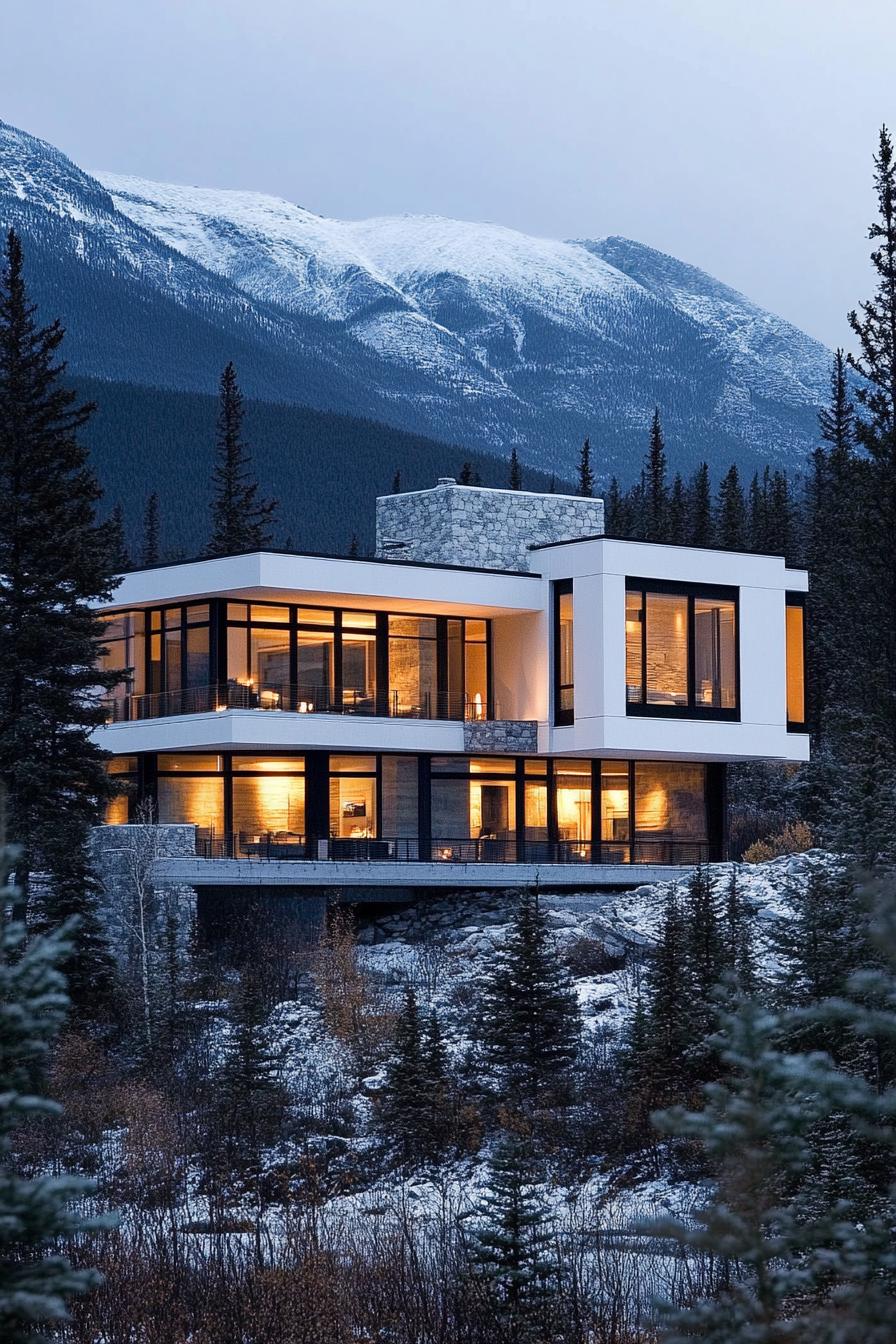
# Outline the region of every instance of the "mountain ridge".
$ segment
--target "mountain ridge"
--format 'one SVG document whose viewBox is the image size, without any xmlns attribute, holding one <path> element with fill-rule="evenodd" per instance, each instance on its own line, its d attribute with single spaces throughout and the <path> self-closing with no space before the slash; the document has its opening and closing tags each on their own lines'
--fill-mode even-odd
<svg viewBox="0 0 896 1344">
<path fill-rule="evenodd" d="M 826 395 L 830 353 L 812 338 L 698 268 L 619 236 L 567 240 L 541 239 L 501 225 L 415 215 L 336 221 L 283 199 L 255 193 L 154 183 L 132 175 L 85 172 L 54 147 L 0 122 L 0 218 L 22 230 L 41 309 L 61 315 L 69 331 L 69 357 L 74 371 L 149 386 L 209 393 L 226 358 L 235 358 L 246 394 L 379 421 L 399 429 L 505 457 L 513 447 L 528 464 L 571 475 L 582 438 L 591 435 L 600 480 L 636 478 L 654 405 L 661 409 L 673 464 L 688 472 L 704 457 L 718 467 L 735 459 L 746 471 L 803 458 L 815 444 L 817 408 Z"/>
</svg>

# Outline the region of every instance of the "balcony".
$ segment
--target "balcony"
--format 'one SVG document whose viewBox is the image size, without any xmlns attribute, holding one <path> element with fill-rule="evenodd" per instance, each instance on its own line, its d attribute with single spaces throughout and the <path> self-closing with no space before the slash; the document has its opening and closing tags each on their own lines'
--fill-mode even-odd
<svg viewBox="0 0 896 1344">
<path fill-rule="evenodd" d="M 313 839 L 300 834 L 255 836 L 239 833 L 222 836 L 197 827 L 196 852 L 200 858 L 280 862 L 294 860 L 365 863 L 456 864 L 524 864 L 538 867 L 556 865 L 603 865 L 692 866 L 710 861 L 710 843 L 686 838 L 640 839 L 631 844 L 572 840 L 519 842 L 516 838 L 480 837 L 434 837 L 424 842 L 415 837 L 345 838 Z"/>
<path fill-rule="evenodd" d="M 148 694 L 106 698 L 107 723 L 136 722 L 178 716 L 238 710 L 307 714 L 327 714 L 483 723 L 501 718 L 499 708 L 492 705 L 490 714 L 479 698 L 474 700 L 454 692 L 426 693 L 412 698 L 397 690 L 367 691 L 356 688 L 298 684 L 266 683 L 258 687 L 230 681 L 222 684 Z"/>
</svg>

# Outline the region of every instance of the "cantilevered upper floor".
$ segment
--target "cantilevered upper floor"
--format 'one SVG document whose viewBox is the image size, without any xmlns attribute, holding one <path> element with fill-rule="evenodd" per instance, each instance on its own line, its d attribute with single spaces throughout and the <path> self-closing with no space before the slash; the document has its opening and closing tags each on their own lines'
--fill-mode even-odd
<svg viewBox="0 0 896 1344">
<path fill-rule="evenodd" d="M 98 732 L 104 747 L 119 755 L 169 751 L 312 750 L 554 755 L 663 760 L 806 759 L 803 605 L 808 581 L 778 557 L 618 540 L 602 536 L 602 506 L 598 500 L 478 489 L 444 481 L 434 489 L 379 501 L 377 558 L 352 559 L 269 551 L 159 566 L 127 573 L 107 610 L 107 666 L 122 670 L 122 682 L 109 699 L 109 724 Z"/>
</svg>

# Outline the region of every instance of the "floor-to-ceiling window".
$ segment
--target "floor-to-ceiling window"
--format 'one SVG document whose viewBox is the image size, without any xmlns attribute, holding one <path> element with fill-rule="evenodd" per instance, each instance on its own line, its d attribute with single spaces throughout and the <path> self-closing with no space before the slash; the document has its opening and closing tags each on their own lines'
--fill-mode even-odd
<svg viewBox="0 0 896 1344">
<path fill-rule="evenodd" d="M 786 714 L 788 731 L 805 731 L 806 725 L 805 651 L 806 647 L 805 608 L 805 593 L 787 593 L 786 598 L 785 616 L 786 650 Z"/>
<path fill-rule="evenodd" d="M 431 804 L 432 854 L 434 859 L 508 860 L 516 856 L 516 761 L 512 758 L 432 757 Z"/>
<path fill-rule="evenodd" d="M 574 720 L 574 637 L 573 614 L 573 584 L 571 579 L 553 583 L 554 623 L 554 722 L 558 725 L 571 724 Z"/>
<path fill-rule="evenodd" d="M 428 718 L 437 717 L 439 712 L 438 691 L 437 618 L 390 615 L 388 619 L 388 652 L 390 712 L 395 715 Z"/>
<path fill-rule="evenodd" d="M 706 767 L 701 764 L 670 762 L 639 762 L 634 764 L 635 861 L 679 863 L 698 862 L 707 858 Z"/>
<path fill-rule="evenodd" d="M 101 618 L 103 626 L 103 642 L 105 650 L 99 661 L 100 668 L 105 672 L 114 672 L 120 675 L 120 681 L 107 693 L 110 701 L 115 719 L 125 719 L 129 717 L 130 698 L 143 695 L 145 688 L 146 649 L 145 644 L 145 613 L 140 611 L 118 613 Z"/>
<path fill-rule="evenodd" d="M 331 755 L 329 761 L 329 800 L 330 834 L 332 840 L 369 840 L 378 835 L 377 812 L 377 759 L 375 755 Z"/>
<path fill-rule="evenodd" d="M 592 826 L 592 764 L 590 760 L 557 760 L 552 763 L 556 805 L 557 833 L 562 858 L 570 860 L 583 860 L 591 858 Z"/>
<path fill-rule="evenodd" d="M 626 696 L 628 713 L 671 714 L 695 717 L 737 718 L 738 711 L 738 658 L 737 599 L 736 590 L 700 588 L 628 578 L 625 609 Z"/>
<path fill-rule="evenodd" d="M 234 754 L 231 766 L 232 829 L 241 852 L 252 854 L 258 846 L 271 845 L 301 847 L 305 841 L 305 790 L 304 759 L 300 756 L 279 757 L 240 755 Z"/>
<path fill-rule="evenodd" d="M 160 823 L 186 822 L 196 825 L 202 839 L 221 839 L 225 834 L 225 800 L 222 756 L 215 754 L 188 753 L 160 754 L 157 758 L 157 816 Z"/>
</svg>

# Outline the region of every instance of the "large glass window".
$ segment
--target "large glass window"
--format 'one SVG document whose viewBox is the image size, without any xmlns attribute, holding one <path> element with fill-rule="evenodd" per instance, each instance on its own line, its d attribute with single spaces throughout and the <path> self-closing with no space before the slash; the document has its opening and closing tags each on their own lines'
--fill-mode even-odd
<svg viewBox="0 0 896 1344">
<path fill-rule="evenodd" d="M 554 584 L 554 657 L 555 677 L 554 700 L 554 717 L 557 724 L 571 724 L 574 719 L 574 653 L 573 630 L 573 588 L 571 579 Z"/>
<path fill-rule="evenodd" d="M 137 756 L 113 756 L 107 762 L 106 769 L 108 774 L 114 777 L 117 784 L 125 791 L 110 799 L 106 806 L 105 823 L 109 825 L 122 825 L 129 821 L 131 799 L 135 791 L 137 779 Z"/>
<path fill-rule="evenodd" d="M 369 613 L 344 612 L 342 620 L 342 708 L 358 713 L 375 713 L 377 708 L 376 617 Z"/>
<path fill-rule="evenodd" d="M 466 619 L 464 623 L 465 635 L 464 649 L 466 716 L 474 720 L 484 719 L 488 712 L 488 628 L 485 620 Z"/>
<path fill-rule="evenodd" d="M 805 610 L 803 594 L 788 594 L 785 608 L 786 618 L 786 714 L 788 727 L 792 730 L 801 730 L 805 728 L 806 720 L 805 657 Z"/>
<path fill-rule="evenodd" d="M 627 580 L 625 616 L 626 698 L 629 713 L 671 714 L 736 718 L 738 710 L 737 673 L 737 599 L 735 590 L 688 589 L 674 585 L 653 586 L 649 580 Z"/>
<path fill-rule="evenodd" d="M 363 840 L 377 836 L 377 821 L 376 756 L 337 756 L 330 756 L 330 830 L 332 838 L 343 840 Z"/>
<path fill-rule="evenodd" d="M 103 642 L 106 652 L 101 656 L 99 664 L 103 671 L 120 673 L 120 680 L 108 693 L 114 708 L 115 719 L 129 718 L 129 697 L 142 695 L 145 690 L 145 614 L 141 611 L 120 613 L 101 618 L 103 625 Z"/>
<path fill-rule="evenodd" d="M 516 798 L 515 761 L 496 758 L 447 758 L 433 758 L 431 795 L 432 813 L 432 851 L 434 859 L 455 860 L 513 860 L 516 850 Z"/>
<path fill-rule="evenodd" d="M 699 764 L 664 762 L 636 762 L 634 767 L 635 783 L 635 860 L 651 862 L 697 862 L 707 857 L 704 850 L 707 840 L 706 782 L 705 766 Z M 692 851 L 683 847 L 684 843 L 693 845 Z"/>
<path fill-rule="evenodd" d="M 233 827 L 241 850 L 251 852 L 251 845 L 267 842 L 281 844 L 303 844 L 305 839 L 305 794 L 304 763 L 301 757 L 266 758 L 233 756 L 232 792 Z"/>
<path fill-rule="evenodd" d="M 202 838 L 213 839 L 223 836 L 225 829 L 223 761 L 219 755 L 185 754 L 161 754 L 157 759 L 158 773 L 157 789 L 158 803 L 158 819 L 160 823 L 191 823 L 196 825 Z"/>
<path fill-rule="evenodd" d="M 390 615 L 388 619 L 388 642 L 390 713 L 400 716 L 430 718 L 438 716 L 437 635 L 436 618 Z"/>
<path fill-rule="evenodd" d="M 630 788 L 630 774 L 628 762 L 622 761 L 604 761 L 601 770 L 601 805 L 600 825 L 601 857 L 603 862 L 629 862 L 631 857 Z"/>
<path fill-rule="evenodd" d="M 592 769 L 590 760 L 555 761 L 554 772 L 558 839 L 572 849 L 590 846 L 592 835 Z"/>
<path fill-rule="evenodd" d="M 736 707 L 736 661 L 735 606 L 734 601 L 706 598 L 694 598 L 694 633 L 695 693 L 697 704 L 713 708 L 732 709 Z"/>
</svg>

